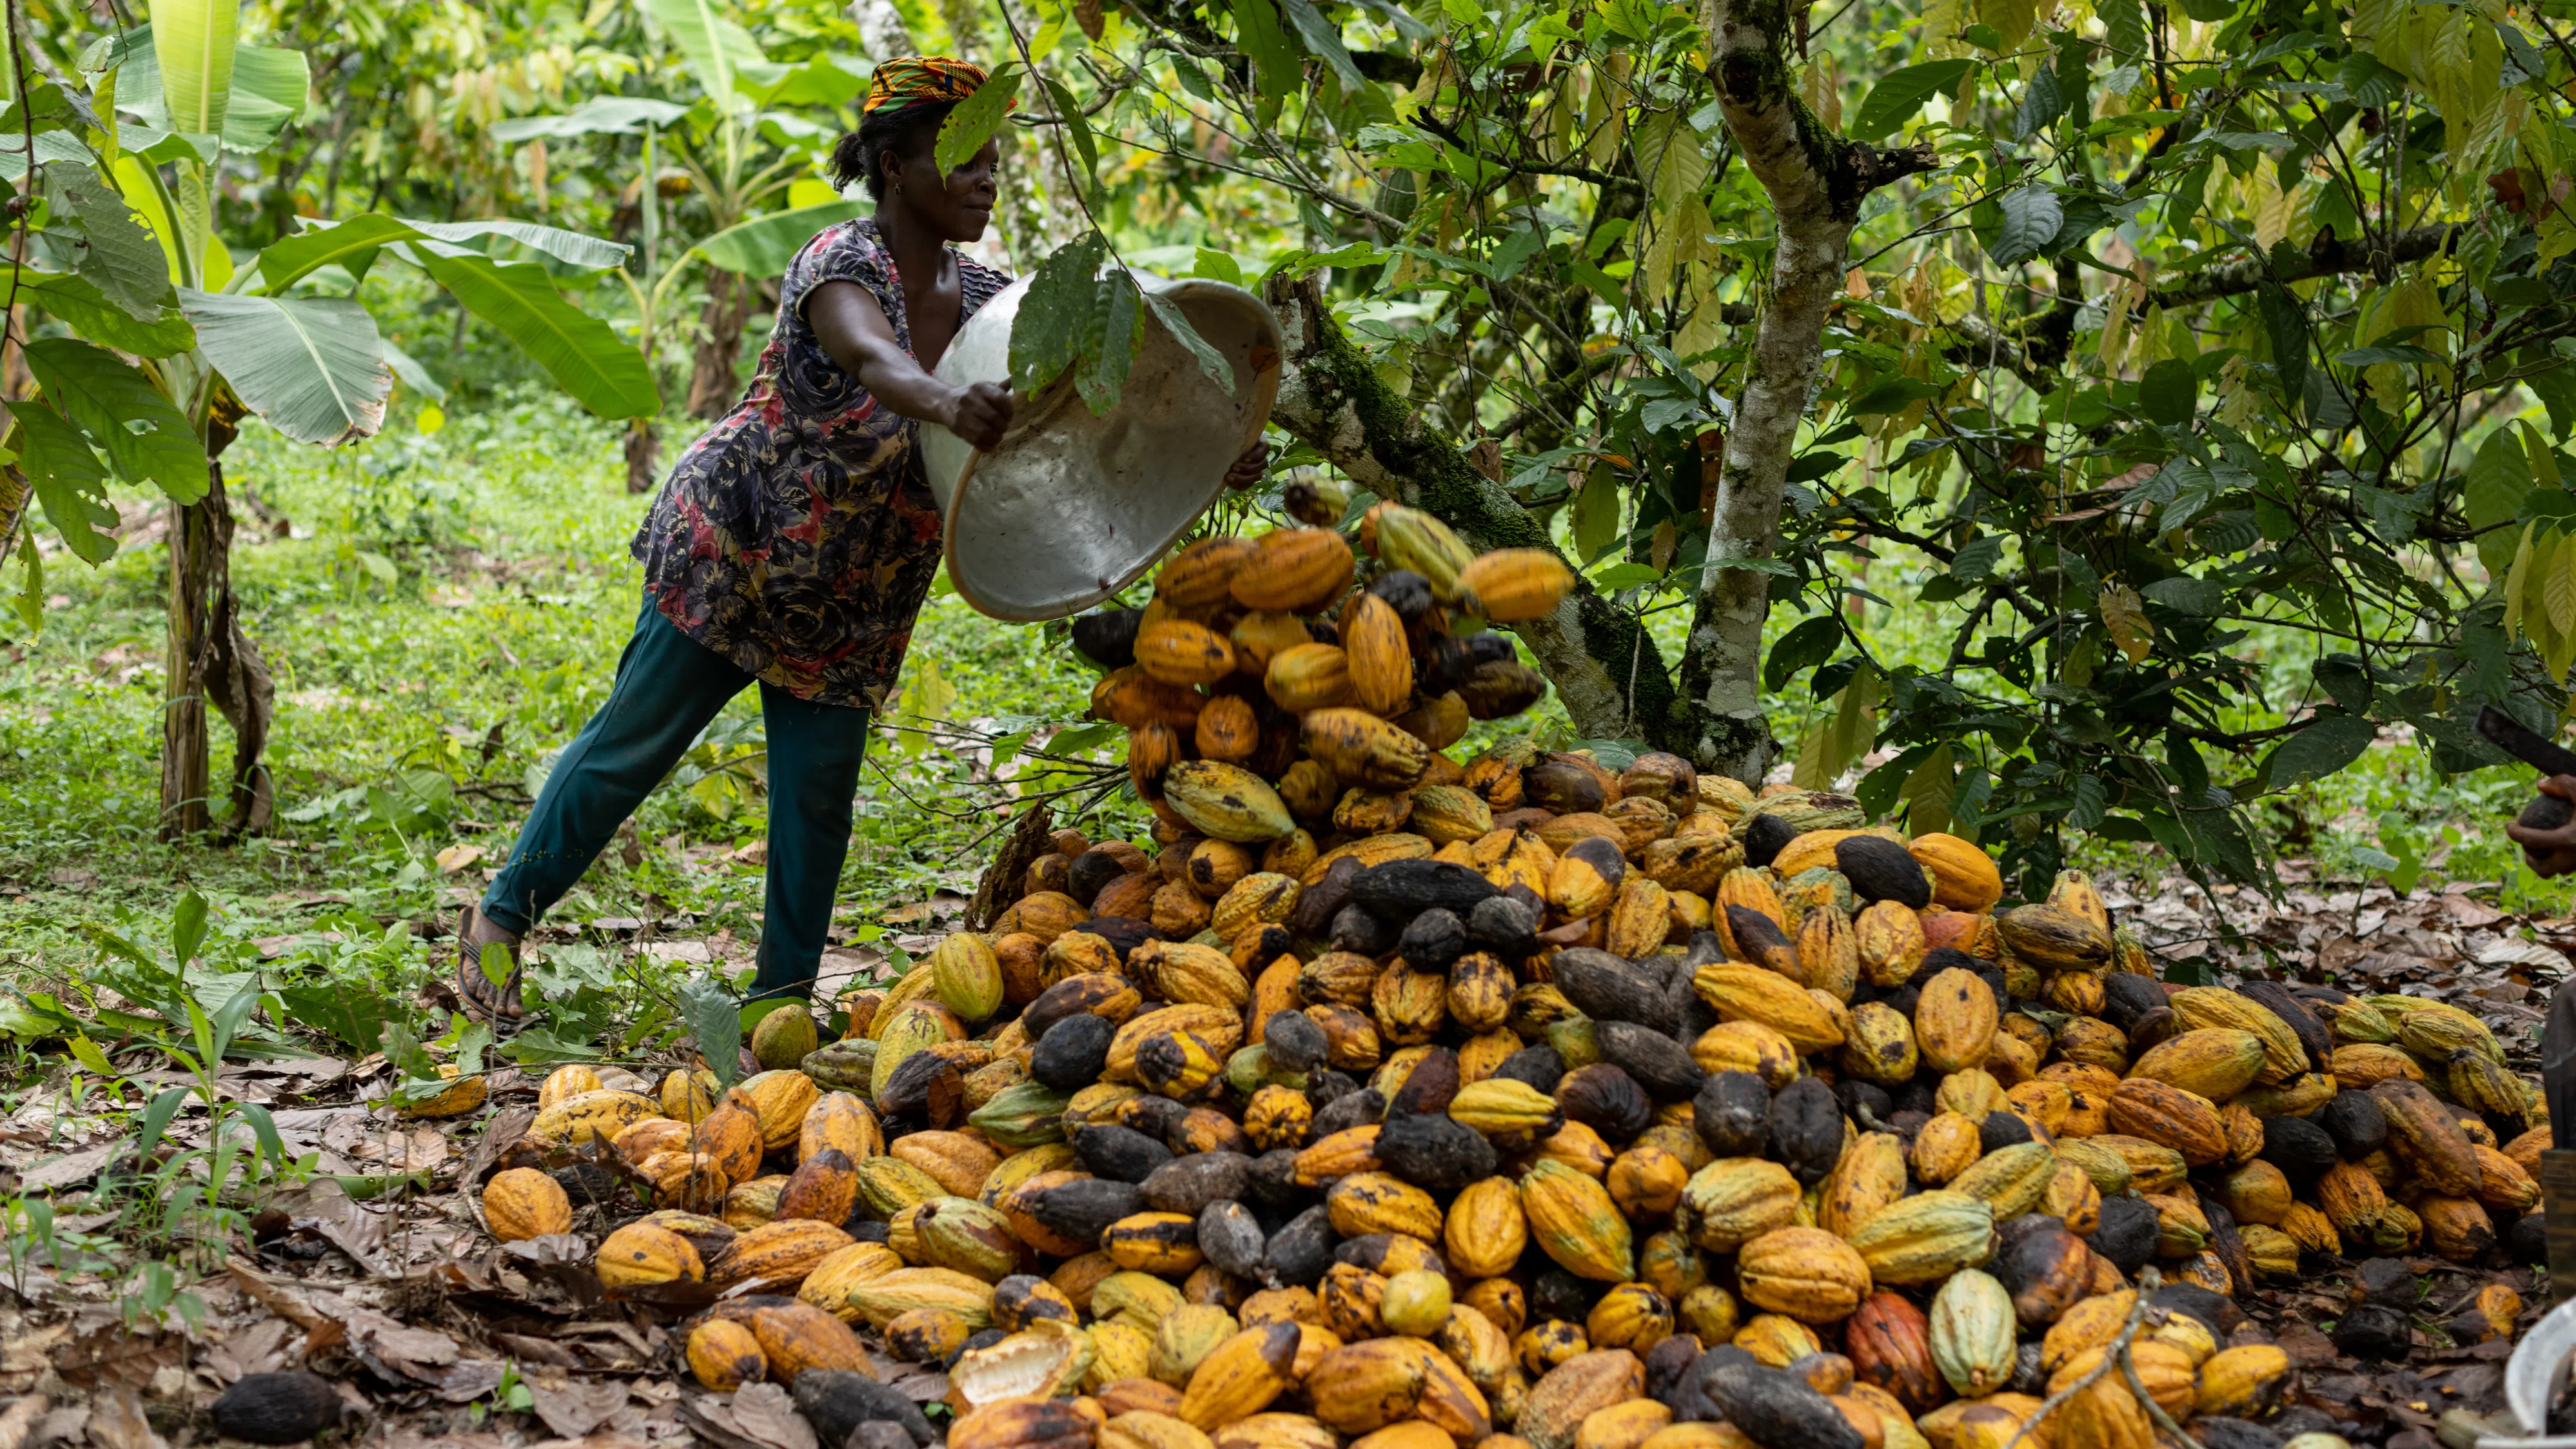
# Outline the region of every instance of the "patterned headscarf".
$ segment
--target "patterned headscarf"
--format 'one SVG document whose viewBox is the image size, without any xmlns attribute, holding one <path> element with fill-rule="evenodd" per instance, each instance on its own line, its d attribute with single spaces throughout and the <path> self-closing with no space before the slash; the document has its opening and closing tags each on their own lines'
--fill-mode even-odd
<svg viewBox="0 0 2576 1449">
<path fill-rule="evenodd" d="M 948 57 L 926 56 L 890 59 L 876 66 L 861 110 L 869 114 L 887 106 L 906 106 L 923 102 L 963 102 L 986 81 L 988 73 L 982 66 Z"/>
</svg>

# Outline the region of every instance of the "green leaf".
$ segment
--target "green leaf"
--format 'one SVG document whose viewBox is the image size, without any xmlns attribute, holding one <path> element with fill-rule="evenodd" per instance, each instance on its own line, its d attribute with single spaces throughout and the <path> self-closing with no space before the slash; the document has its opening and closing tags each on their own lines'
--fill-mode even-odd
<svg viewBox="0 0 2576 1449">
<path fill-rule="evenodd" d="M 207 494 L 210 478 L 209 459 L 185 416 L 139 371 L 105 350 L 75 338 L 34 340 L 25 347 L 26 361 L 46 394 L 105 454 L 119 477 L 130 484 L 152 483 L 175 503 L 194 504 Z"/>
<path fill-rule="evenodd" d="M 646 97 L 598 96 L 562 115 L 520 117 L 494 122 L 488 129 L 491 138 L 511 145 L 533 139 L 571 139 L 600 134 L 632 135 L 649 126 L 666 128 L 687 114 L 689 106 Z"/>
<path fill-rule="evenodd" d="M 2146 598 L 2182 613 L 2205 617 L 2215 616 L 2225 609 L 2227 588 L 2217 580 L 2185 576 L 2178 576 L 2147 584 L 2139 592 Z"/>
<path fill-rule="evenodd" d="M 2308 365 L 2309 330 L 2305 310 L 2299 299 L 2281 286 L 2266 283 L 2257 292 L 2258 308 L 2274 355 L 2273 360 L 2280 379 L 2283 397 L 2296 401 L 2303 396 Z"/>
<path fill-rule="evenodd" d="M 1594 462 L 1572 506 L 1571 536 L 1578 558 L 1587 565 L 1603 556 L 1617 543 L 1622 499 L 1618 480 L 1606 463 Z"/>
<path fill-rule="evenodd" d="M 137 1128 L 133 1146 L 133 1156 L 138 1162 L 147 1160 L 188 1095 L 188 1088 L 174 1086 L 166 1089 L 157 1095 L 147 1108 Z M 215 1067 L 210 1062 L 206 1068 L 211 1075 Z"/>
<path fill-rule="evenodd" d="M 594 271 L 620 267 L 635 248 L 584 233 L 527 221 L 502 218 L 447 223 L 410 219 L 397 219 L 420 237 L 467 247 L 492 236 L 514 241 L 574 267 Z"/>
<path fill-rule="evenodd" d="M 1279 101 L 1302 90 L 1302 67 L 1280 27 L 1278 14 L 1269 0 L 1232 0 L 1232 11 L 1236 22 L 1238 47 L 1253 60 L 1261 95 Z"/>
<path fill-rule="evenodd" d="M 2499 428 L 2488 436 L 2468 466 L 2461 504 L 2470 527 L 2483 530 L 2516 517 L 2533 484 L 2524 450 L 2512 430 Z"/>
<path fill-rule="evenodd" d="M 645 9 L 681 52 L 702 90 L 722 109 L 744 104 L 737 96 L 737 75 L 742 66 L 763 64 L 768 59 L 755 38 L 714 0 L 646 0 Z"/>
<path fill-rule="evenodd" d="M 161 0 L 151 8 L 155 56 L 170 130 L 202 135 L 222 135 L 233 84 L 240 0 Z"/>
<path fill-rule="evenodd" d="M 382 1037 L 390 1003 L 372 993 L 348 990 L 337 986 L 285 986 L 276 992 L 288 1016 L 298 1024 L 328 1033 L 361 1054 L 374 1051 Z"/>
<path fill-rule="evenodd" d="M 356 301 L 337 298 L 277 298 L 182 291 L 181 301 L 198 332 L 199 347 L 249 408 L 291 439 L 328 446 L 378 432 L 393 378 L 384 364 L 374 318 Z"/>
<path fill-rule="evenodd" d="M 1122 273 L 1099 284 L 1107 305 L 1095 315 L 1096 329 L 1085 333 L 1084 357 L 1076 373 L 1076 392 L 1096 416 L 1104 416 L 1118 405 L 1141 340 L 1145 311 L 1139 304 L 1139 292 L 1131 278 Z"/>
<path fill-rule="evenodd" d="M 1146 288 L 1139 281 L 1138 290 L 1157 323 L 1194 358 L 1203 373 L 1230 396 L 1236 395 L 1238 390 L 1233 368 L 1195 329 L 1181 307 L 1159 291 Z"/>
<path fill-rule="evenodd" d="M 156 320 L 172 299 L 168 263 L 161 248 L 124 200 L 87 166 L 63 165 L 47 169 L 81 221 L 88 245 L 82 249 L 78 272 L 96 285 L 100 293 L 137 321 Z"/>
<path fill-rule="evenodd" d="M 2196 381 L 2191 363 L 2185 359 L 2169 358 L 2152 365 L 2141 378 L 2138 385 L 2140 409 L 2153 422 L 2167 426 L 2183 426 L 2191 421 L 2196 409 Z"/>
<path fill-rule="evenodd" d="M 1084 336 L 1093 329 L 1104 298 L 1096 276 L 1106 252 L 1105 239 L 1095 230 L 1068 241 L 1040 262 L 1013 322 L 1009 351 L 1009 370 L 1014 386 L 1024 395 L 1033 394 L 1057 379 L 1081 358 Z"/>
<path fill-rule="evenodd" d="M 2032 183 L 2003 194 L 1999 201 L 2002 223 L 1988 251 L 1999 265 L 2010 266 L 2034 256 L 2054 238 L 2064 221 L 2063 207 L 2055 191 L 2044 184 Z"/>
<path fill-rule="evenodd" d="M 2014 130 L 2016 139 L 2025 139 L 2042 131 L 2063 112 L 2065 104 L 2055 73 L 2049 67 L 2041 66 L 2033 71 L 2015 115 Z"/>
<path fill-rule="evenodd" d="M 194 330 L 183 313 L 173 304 L 149 318 L 140 321 L 106 298 L 93 283 L 79 276 L 0 266 L 0 289 L 15 282 L 21 302 L 33 304 L 93 341 L 141 357 L 163 357 L 183 353 L 195 347 Z"/>
<path fill-rule="evenodd" d="M 1096 140 L 1081 106 L 1065 87 L 1052 79 L 1041 75 L 1040 80 L 1047 91 L 1054 111 L 1071 133 L 1075 152 L 1081 157 L 1085 175 L 1097 187 L 1098 161 Z"/>
<path fill-rule="evenodd" d="M 716 983 L 702 978 L 684 983 L 677 992 L 680 1019 L 686 1024 L 706 1065 L 724 1087 L 730 1087 L 739 1077 L 739 1055 L 742 1041 L 741 1012 L 733 997 Z"/>
<path fill-rule="evenodd" d="M 307 58 L 299 51 L 243 43 L 236 48 L 231 92 L 221 133 L 228 150 L 257 153 L 272 144 L 285 127 L 300 118 L 309 99 L 310 79 Z"/>
<path fill-rule="evenodd" d="M 934 163 L 942 177 L 968 164 L 993 135 L 1001 123 L 1025 76 L 1016 61 L 1003 61 L 967 99 L 954 107 L 942 124 L 934 147 Z"/>
<path fill-rule="evenodd" d="M 1836 618 L 1829 613 L 1809 617 L 1792 627 L 1774 642 L 1764 661 L 1763 682 L 1766 691 L 1777 694 L 1795 676 L 1830 659 L 1842 640 L 1842 628 Z"/>
<path fill-rule="evenodd" d="M 103 563 L 116 550 L 116 540 L 105 531 L 118 525 L 118 514 L 107 498 L 107 474 L 77 428 L 40 401 L 0 402 L 18 424 L 12 443 L 38 500 L 74 555 L 93 565 Z"/>
<path fill-rule="evenodd" d="M 1333 71 L 1347 92 L 1359 90 L 1365 83 L 1345 45 L 1338 25 L 1323 15 L 1312 0 L 1280 0 L 1280 8 L 1308 51 L 1324 61 Z"/>
<path fill-rule="evenodd" d="M 2371 720 L 2344 715 L 2320 715 L 2283 741 L 2266 760 L 2265 773 L 2270 787 L 2278 790 L 2335 773 L 2357 760 L 2376 738 L 2377 727 Z"/>
<path fill-rule="evenodd" d="M 1854 139 L 1875 143 L 1883 140 L 1907 123 L 1933 95 L 1952 89 L 1975 68 L 1977 62 L 1965 59 L 1950 59 L 1910 65 L 1889 73 L 1874 86 L 1859 108 L 1848 129 Z"/>
<path fill-rule="evenodd" d="M 622 342 L 608 324 L 581 311 L 563 298 L 539 264 L 499 263 L 475 253 L 444 253 L 434 246 L 412 246 L 407 251 L 476 316 L 502 332 L 581 405 L 595 415 L 610 418 L 646 417 L 659 411 L 659 394 L 649 369 L 637 351 Z"/>
<path fill-rule="evenodd" d="M 758 278 L 780 277 L 796 254 L 824 228 L 864 215 L 868 206 L 858 201 L 837 200 L 756 217 L 714 234 L 698 244 L 696 250 L 714 267 Z"/>
<path fill-rule="evenodd" d="M 2104 26 L 2104 42 L 2114 53 L 2125 56 L 2135 56 L 2144 50 L 2146 42 L 2144 14 L 2139 0 L 2099 0 L 2095 9 Z"/>
<path fill-rule="evenodd" d="M 1936 747 L 1904 781 L 1898 797 L 1905 803 L 1906 830 L 1909 834 L 1946 833 L 1950 825 L 1950 810 L 1957 788 L 1954 747 L 1946 741 Z"/>
</svg>

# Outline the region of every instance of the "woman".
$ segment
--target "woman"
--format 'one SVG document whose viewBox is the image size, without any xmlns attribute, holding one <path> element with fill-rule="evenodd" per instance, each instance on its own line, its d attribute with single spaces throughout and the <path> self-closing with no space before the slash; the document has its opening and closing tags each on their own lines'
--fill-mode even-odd
<svg viewBox="0 0 2576 1449">
<path fill-rule="evenodd" d="M 457 984 L 467 1010 L 481 1019 L 522 1019 L 518 946 L 730 699 L 755 681 L 761 689 L 770 788 L 766 893 L 754 996 L 809 993 L 826 940 L 870 718 L 894 686 L 917 613 L 941 560 L 941 519 L 914 455 L 918 421 L 937 421 L 984 450 L 997 445 L 1013 417 L 1010 391 L 989 382 L 958 388 L 931 375 L 952 338 L 1009 279 L 951 249 L 983 236 L 997 195 L 993 143 L 943 177 L 932 157 L 941 122 L 986 79 L 982 68 L 945 57 L 891 60 L 875 69 L 858 131 L 840 141 L 831 160 L 840 186 L 859 180 L 878 204 L 873 217 L 829 227 L 805 246 L 785 271 L 776 326 L 740 405 L 688 448 L 664 484 L 632 546 L 647 574 L 642 609 L 606 702 L 556 761 L 504 868 L 460 924 Z M 1237 462 L 1227 481 L 1238 488 L 1258 479 L 1267 451 L 1258 447 Z"/>
</svg>

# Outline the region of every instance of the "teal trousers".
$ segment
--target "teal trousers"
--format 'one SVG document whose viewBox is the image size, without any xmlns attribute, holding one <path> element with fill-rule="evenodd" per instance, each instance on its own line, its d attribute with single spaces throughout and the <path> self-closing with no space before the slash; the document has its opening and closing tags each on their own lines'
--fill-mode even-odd
<svg viewBox="0 0 2576 1449">
<path fill-rule="evenodd" d="M 495 924 L 524 935 L 571 889 L 624 823 L 735 695 L 758 682 L 766 734 L 768 797 L 766 890 L 753 996 L 808 995 L 825 948 L 871 716 L 863 709 L 809 702 L 756 678 L 677 630 L 647 597 L 619 663 L 609 698 L 558 758 L 516 840 L 508 863 L 488 888 L 480 910 Z"/>
</svg>

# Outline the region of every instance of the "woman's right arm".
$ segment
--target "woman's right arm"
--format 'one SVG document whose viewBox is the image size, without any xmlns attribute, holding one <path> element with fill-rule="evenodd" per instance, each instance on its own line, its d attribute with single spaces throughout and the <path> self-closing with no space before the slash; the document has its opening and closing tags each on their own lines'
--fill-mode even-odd
<svg viewBox="0 0 2576 1449">
<path fill-rule="evenodd" d="M 946 426 L 981 451 L 996 447 L 1010 423 L 1014 405 L 1008 388 L 986 381 L 960 388 L 940 380 L 922 368 L 897 340 L 883 309 L 872 294 L 856 283 L 835 279 L 816 286 L 805 301 L 805 314 L 826 354 L 874 398 L 901 415 Z"/>
</svg>

